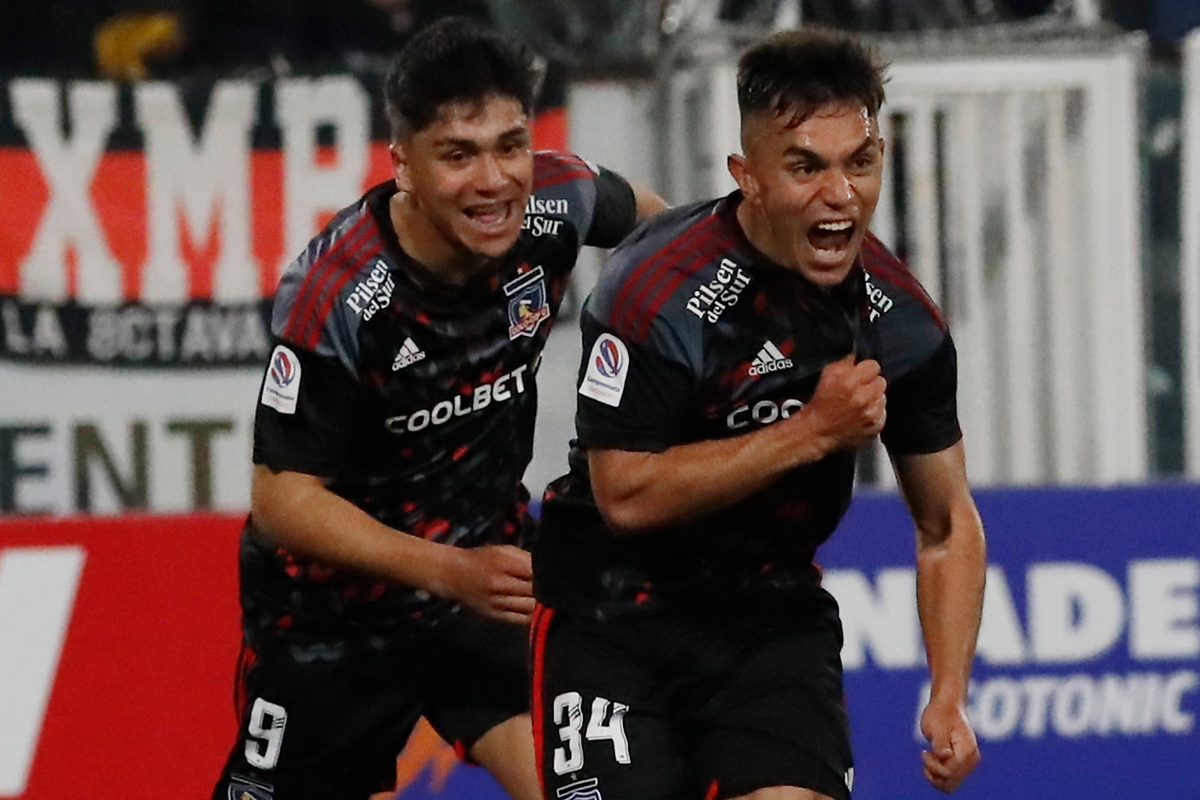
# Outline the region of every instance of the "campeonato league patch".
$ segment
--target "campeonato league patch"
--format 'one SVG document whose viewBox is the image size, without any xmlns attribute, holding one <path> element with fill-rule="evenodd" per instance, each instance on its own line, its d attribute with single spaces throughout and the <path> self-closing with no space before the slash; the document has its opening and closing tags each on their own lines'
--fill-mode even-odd
<svg viewBox="0 0 1200 800">
<path fill-rule="evenodd" d="M 613 407 L 619 407 L 629 371 L 630 359 L 627 347 L 618 337 L 605 332 L 595 342 L 590 353 L 587 368 L 578 391 L 581 395 Z"/>
<path fill-rule="evenodd" d="M 263 385 L 261 400 L 262 405 L 271 407 L 284 414 L 295 414 L 301 379 L 301 364 L 294 352 L 284 345 L 277 345 L 272 353 Z"/>
</svg>

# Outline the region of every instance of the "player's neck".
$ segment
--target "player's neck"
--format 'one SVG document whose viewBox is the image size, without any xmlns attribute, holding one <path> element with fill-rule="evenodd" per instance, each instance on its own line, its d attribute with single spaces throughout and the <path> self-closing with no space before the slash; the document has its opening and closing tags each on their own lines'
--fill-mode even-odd
<svg viewBox="0 0 1200 800">
<path fill-rule="evenodd" d="M 391 221 L 401 248 L 407 256 L 419 264 L 440 281 L 455 286 L 462 286 L 486 269 L 491 260 L 476 253 L 467 252 L 456 246 L 443 235 L 421 211 L 412 195 L 402 191 L 392 196 L 389 207 Z"/>
<path fill-rule="evenodd" d="M 785 248 L 780 247 L 777 243 L 768 220 L 760 214 L 756 213 L 754 208 L 748 203 L 743 200 L 738 205 L 735 211 L 736 220 L 747 240 L 757 250 L 777 265 L 794 271 L 798 271 L 789 265 Z"/>
</svg>

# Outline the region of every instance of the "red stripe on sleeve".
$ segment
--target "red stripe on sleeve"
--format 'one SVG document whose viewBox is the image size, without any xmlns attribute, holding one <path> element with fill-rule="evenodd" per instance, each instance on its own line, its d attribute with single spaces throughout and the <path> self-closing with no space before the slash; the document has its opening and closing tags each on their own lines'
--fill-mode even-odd
<svg viewBox="0 0 1200 800">
<path fill-rule="evenodd" d="M 907 267 L 877 240 L 869 238 L 864 241 L 863 252 L 863 266 L 869 273 L 873 271 L 897 286 L 918 300 L 924 305 L 940 328 L 945 330 L 947 326 L 940 311 L 918 280 Z"/>
<path fill-rule="evenodd" d="M 689 277 L 704 267 L 712 256 L 724 249 L 731 243 L 728 237 L 720 235 L 720 231 L 717 231 L 696 244 L 692 251 L 690 260 L 682 268 L 676 269 L 669 279 L 664 281 L 642 314 L 636 333 L 636 338 L 643 339 L 648 336 L 651 323 L 660 308 L 678 287 Z"/>
<path fill-rule="evenodd" d="M 321 304 L 316 313 L 310 320 L 298 344 L 305 349 L 314 350 L 318 344 L 323 326 L 343 288 L 357 275 L 357 271 L 350 269 L 346 269 L 339 272 L 334 283 L 325 293 Z M 382 243 L 378 237 L 373 237 L 364 245 L 365 251 L 355 255 L 354 263 L 366 259 L 375 257 L 382 252 Z"/>
<path fill-rule="evenodd" d="M 352 239 L 357 239 L 366 229 L 366 224 L 370 217 L 370 213 L 365 213 L 361 219 L 355 223 L 334 243 L 332 247 L 313 262 L 303 280 L 297 292 L 297 304 L 292 308 L 283 332 L 283 338 L 293 342 L 299 337 L 301 329 L 307 321 L 320 297 L 321 287 L 326 281 L 331 272 L 336 270 L 342 260 L 338 257 Z"/>
<path fill-rule="evenodd" d="M 367 228 L 357 234 L 353 243 L 348 243 L 336 259 L 327 263 L 320 276 L 314 278 L 314 282 L 306 299 L 306 314 L 297 318 L 292 328 L 292 340 L 299 344 L 308 337 L 308 333 L 315 324 L 318 329 L 323 325 L 327 313 L 320 313 L 320 309 L 330 297 L 329 293 L 332 286 L 335 296 L 348 277 L 356 274 L 356 254 L 361 251 L 363 242 L 371 243 L 375 237 Z"/>
<path fill-rule="evenodd" d="M 632 329 L 638 321 L 638 302 L 644 298 L 664 271 L 668 270 L 691 252 L 696 241 L 706 240 L 711 234 L 711 229 L 719 225 L 719 218 L 713 214 L 669 242 L 642 262 L 626 279 L 617 297 L 613 322 L 618 330 Z"/>
<path fill-rule="evenodd" d="M 564 173 L 558 173 L 554 175 L 542 177 L 535 181 L 535 189 L 543 189 L 578 179 L 586 179 L 595 180 L 596 174 L 587 169 L 577 170 L 573 169 Z"/>
</svg>

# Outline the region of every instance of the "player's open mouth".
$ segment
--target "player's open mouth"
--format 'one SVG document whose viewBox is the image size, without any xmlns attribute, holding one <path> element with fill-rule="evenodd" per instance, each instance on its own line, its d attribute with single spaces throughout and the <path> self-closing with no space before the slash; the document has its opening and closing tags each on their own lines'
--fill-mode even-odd
<svg viewBox="0 0 1200 800">
<path fill-rule="evenodd" d="M 824 221 L 817 223 L 811 227 L 808 233 L 808 241 L 818 255 L 831 258 L 839 258 L 849 246 L 854 234 L 856 226 L 852 220 L 844 219 L 833 221 Z"/>
<path fill-rule="evenodd" d="M 511 217 L 514 203 L 509 202 L 494 202 L 496 203 L 479 204 L 464 208 L 464 214 L 472 224 L 486 232 L 500 232 L 506 229 Z"/>
</svg>

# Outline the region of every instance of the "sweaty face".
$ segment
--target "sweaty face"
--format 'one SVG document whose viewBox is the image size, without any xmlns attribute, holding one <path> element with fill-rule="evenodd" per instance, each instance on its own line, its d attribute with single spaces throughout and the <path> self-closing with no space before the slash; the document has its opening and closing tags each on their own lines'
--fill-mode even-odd
<svg viewBox="0 0 1200 800">
<path fill-rule="evenodd" d="M 512 247 L 521 232 L 525 206 L 532 191 L 533 161 L 528 118 L 515 98 L 492 96 L 481 102 L 452 103 L 443 107 L 436 121 L 393 148 L 398 185 L 409 194 L 419 219 L 414 232 L 423 237 L 425 248 L 496 259 Z"/>
<path fill-rule="evenodd" d="M 789 116 L 770 114 L 750 120 L 744 131 L 746 155 L 732 169 L 745 197 L 737 215 L 753 244 L 783 266 L 797 271 L 819 286 L 833 286 L 844 280 L 858 255 L 881 191 L 883 144 L 876 119 L 863 107 L 835 105 L 822 108 L 799 124 L 788 128 Z"/>
</svg>

